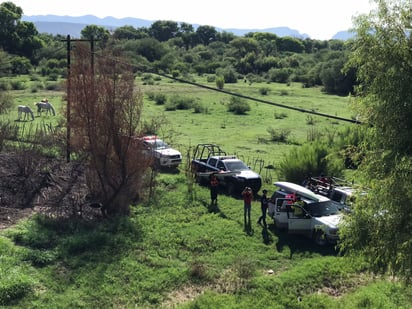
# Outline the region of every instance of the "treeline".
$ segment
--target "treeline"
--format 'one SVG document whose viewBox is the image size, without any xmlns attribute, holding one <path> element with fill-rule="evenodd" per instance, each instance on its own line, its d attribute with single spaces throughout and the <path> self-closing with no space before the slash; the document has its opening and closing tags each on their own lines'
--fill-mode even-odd
<svg viewBox="0 0 412 309">
<path fill-rule="evenodd" d="M 213 26 L 203 25 L 195 28 L 192 24 L 158 20 L 149 27 L 135 28 L 131 26 L 122 26 L 111 32 L 103 27 L 95 25 L 88 25 L 81 31 L 81 38 L 95 41 L 96 53 L 105 48 L 123 51 L 131 60 L 137 71 L 160 71 L 179 76 L 185 76 L 189 74 L 213 74 L 223 78 L 225 83 L 235 83 L 239 80 L 254 82 L 278 82 L 282 83 L 299 82 L 305 87 L 322 86 L 326 93 L 341 95 L 352 93 L 356 80 L 356 73 L 352 70 L 342 72 L 350 50 L 351 41 L 302 39 L 291 37 L 280 37 L 275 34 L 260 32 L 250 32 L 241 37 L 229 32 L 219 32 Z M 21 21 L 23 10 L 11 2 L 5 2 L 0 5 L 0 48 L 2 48 L 0 66 L 1 74 L 28 74 L 35 71 L 42 75 L 65 76 L 67 67 L 66 36 L 39 33 L 33 23 Z"/>
</svg>

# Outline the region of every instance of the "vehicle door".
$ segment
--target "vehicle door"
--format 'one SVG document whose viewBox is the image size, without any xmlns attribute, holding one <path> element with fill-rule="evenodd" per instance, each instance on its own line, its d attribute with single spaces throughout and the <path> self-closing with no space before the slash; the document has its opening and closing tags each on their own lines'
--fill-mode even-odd
<svg viewBox="0 0 412 309">
<path fill-rule="evenodd" d="M 294 210 L 287 212 L 288 216 L 288 227 L 289 233 L 297 234 L 310 235 L 312 234 L 312 219 L 310 215 L 306 212 L 305 206 L 296 205 L 292 205 Z"/>
<path fill-rule="evenodd" d="M 220 185 L 225 186 L 229 185 L 228 184 L 227 177 L 226 178 L 227 174 L 223 172 L 227 172 L 227 168 L 225 164 L 222 160 L 218 160 L 216 163 L 216 171 L 220 171 L 216 175 L 219 181 Z"/>
<path fill-rule="evenodd" d="M 276 228 L 288 228 L 288 218 L 289 214 L 287 214 L 291 211 L 290 206 L 292 202 L 293 201 L 287 198 L 282 197 L 280 198 L 276 198 L 274 204 L 270 204 L 272 205 L 272 209 L 269 211 L 272 211 L 275 224 Z"/>
<path fill-rule="evenodd" d="M 206 166 L 206 171 L 208 172 L 212 172 L 213 170 L 213 172 L 217 171 L 216 164 L 217 166 L 218 159 L 214 158 L 209 158 L 208 163 Z"/>
</svg>

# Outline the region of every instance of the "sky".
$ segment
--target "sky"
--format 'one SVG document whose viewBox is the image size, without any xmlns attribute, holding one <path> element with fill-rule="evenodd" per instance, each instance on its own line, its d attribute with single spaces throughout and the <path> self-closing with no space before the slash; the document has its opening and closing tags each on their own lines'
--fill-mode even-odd
<svg viewBox="0 0 412 309">
<path fill-rule="evenodd" d="M 368 14 L 372 9 L 374 4 L 369 0 L 240 0 L 205 0 L 201 1 L 191 0 L 117 0 L 113 1 L 103 0 L 67 0 L 63 1 L 55 0 L 8 0 L 22 8 L 23 14 L 28 16 L 37 15 L 81 16 L 86 15 L 92 15 L 102 18 L 109 16 L 117 18 L 133 17 L 152 21 L 167 20 L 192 24 L 207 25 L 224 29 L 261 29 L 279 27 L 288 27 L 308 35 L 313 39 L 326 40 L 331 39 L 337 32 L 347 30 L 352 27 L 352 17 L 361 14 Z"/>
</svg>

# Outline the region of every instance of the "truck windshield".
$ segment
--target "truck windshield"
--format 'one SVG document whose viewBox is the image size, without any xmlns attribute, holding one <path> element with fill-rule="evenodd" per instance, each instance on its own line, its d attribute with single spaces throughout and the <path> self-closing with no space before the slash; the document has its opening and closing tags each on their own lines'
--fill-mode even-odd
<svg viewBox="0 0 412 309">
<path fill-rule="evenodd" d="M 156 149 L 166 149 L 170 147 L 168 144 L 161 140 L 157 140 L 153 143 L 153 147 Z"/>
<path fill-rule="evenodd" d="M 325 201 L 323 202 L 311 203 L 307 205 L 306 205 L 305 209 L 309 212 L 308 213 L 314 217 L 320 217 L 325 216 L 334 215 L 339 213 L 339 209 L 337 207 L 333 202 L 329 201 Z"/>
<path fill-rule="evenodd" d="M 250 169 L 241 161 L 230 161 L 225 163 L 229 171 L 240 171 Z"/>
</svg>

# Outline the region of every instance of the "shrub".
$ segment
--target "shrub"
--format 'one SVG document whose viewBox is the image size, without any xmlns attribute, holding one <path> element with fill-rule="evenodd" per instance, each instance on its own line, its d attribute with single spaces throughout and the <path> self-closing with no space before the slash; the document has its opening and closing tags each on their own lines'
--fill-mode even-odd
<svg viewBox="0 0 412 309">
<path fill-rule="evenodd" d="M 214 75 L 208 75 L 206 80 L 210 83 L 215 82 L 216 78 L 216 76 Z"/>
<path fill-rule="evenodd" d="M 11 85 L 9 81 L 5 80 L 0 80 L 0 91 L 7 91 L 11 89 Z"/>
<path fill-rule="evenodd" d="M 175 78 L 179 77 L 180 75 L 180 71 L 178 70 L 173 70 L 172 72 L 172 76 Z"/>
<path fill-rule="evenodd" d="M 147 96 L 148 100 L 153 101 L 155 100 L 155 93 L 151 92 L 147 93 Z"/>
<path fill-rule="evenodd" d="M 238 115 L 242 115 L 247 113 L 247 112 L 251 110 L 250 106 L 244 99 L 237 97 L 232 96 L 230 100 L 230 102 L 228 106 L 228 111 Z"/>
<path fill-rule="evenodd" d="M 343 172 L 343 163 L 336 160 L 334 161 L 330 159 L 330 147 L 323 143 L 316 142 L 305 144 L 301 147 L 292 149 L 279 164 L 279 175 L 281 179 L 296 183 L 300 183 L 309 175 L 319 175 L 323 174 L 328 175 L 332 175 L 336 177 L 341 177 Z"/>
<path fill-rule="evenodd" d="M 270 136 L 270 140 L 273 142 L 286 143 L 288 142 L 288 138 L 291 132 L 291 130 L 287 129 L 283 129 L 275 130 L 275 129 L 271 127 L 267 129 L 267 133 L 268 132 Z"/>
<path fill-rule="evenodd" d="M 224 83 L 225 81 L 223 77 L 219 76 L 217 77 L 216 78 L 215 82 L 218 89 L 223 89 L 224 87 Z"/>
<path fill-rule="evenodd" d="M 26 89 L 26 85 L 24 81 L 20 80 L 14 80 L 10 82 L 12 90 L 22 90 Z"/>
<path fill-rule="evenodd" d="M 269 77 L 272 82 L 284 83 L 288 82 L 289 78 L 291 74 L 291 70 L 288 68 L 273 68 L 269 70 Z"/>
<path fill-rule="evenodd" d="M 262 95 L 268 95 L 268 94 L 270 91 L 271 90 L 267 87 L 262 87 L 260 88 L 259 89 L 259 93 Z"/>
<path fill-rule="evenodd" d="M 170 102 L 169 102 L 165 104 L 165 110 L 168 111 L 175 111 L 176 109 L 176 105 Z"/>
<path fill-rule="evenodd" d="M 166 95 L 162 93 L 159 93 L 154 96 L 154 99 L 157 105 L 164 105 L 166 103 L 167 99 Z"/>
<path fill-rule="evenodd" d="M 208 113 L 208 108 L 203 106 L 202 104 L 197 103 L 193 105 L 194 111 L 194 113 Z"/>
<path fill-rule="evenodd" d="M 287 113 L 283 112 L 277 113 L 279 112 L 275 112 L 274 114 L 274 118 L 277 119 L 282 119 L 287 117 L 288 116 Z"/>
<path fill-rule="evenodd" d="M 4 113 L 10 110 L 13 106 L 13 97 L 8 93 L 4 92 L 0 92 L 0 114 Z"/>
<path fill-rule="evenodd" d="M 184 110 L 186 110 L 192 108 L 194 102 L 194 98 L 175 96 L 177 95 L 170 97 L 170 103 L 175 106 L 175 109 Z"/>
<path fill-rule="evenodd" d="M 51 90 L 51 91 L 55 90 L 56 91 L 61 90 L 60 84 L 58 83 L 52 82 L 48 82 L 46 85 L 46 90 Z"/>
</svg>

